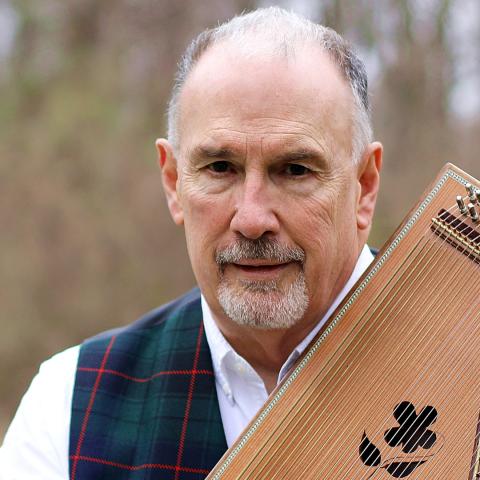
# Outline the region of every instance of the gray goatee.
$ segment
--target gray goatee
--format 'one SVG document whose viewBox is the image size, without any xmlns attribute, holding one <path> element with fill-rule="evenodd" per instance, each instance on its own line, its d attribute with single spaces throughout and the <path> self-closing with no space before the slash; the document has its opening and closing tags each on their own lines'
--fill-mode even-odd
<svg viewBox="0 0 480 480">
<path fill-rule="evenodd" d="M 233 263 L 238 263 L 243 260 L 267 260 L 280 263 L 293 262 L 303 263 L 305 259 L 305 253 L 301 248 L 282 245 L 278 241 L 262 237 L 255 240 L 250 240 L 242 238 L 232 245 L 216 252 L 216 261 L 220 269 L 221 279 L 217 293 L 219 302 L 227 316 L 237 324 L 264 329 L 286 329 L 296 324 L 303 316 L 308 306 L 308 293 L 303 269 L 300 269 L 298 276 L 290 285 L 282 286 L 277 280 L 263 281 L 254 281 L 240 280 L 234 283 L 223 276 L 224 264 Z"/>
</svg>

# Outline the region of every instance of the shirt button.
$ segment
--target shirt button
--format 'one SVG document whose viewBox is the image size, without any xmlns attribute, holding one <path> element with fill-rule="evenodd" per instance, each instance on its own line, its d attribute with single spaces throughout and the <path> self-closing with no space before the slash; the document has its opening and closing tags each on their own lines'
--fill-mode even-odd
<svg viewBox="0 0 480 480">
<path fill-rule="evenodd" d="M 227 385 L 223 385 L 223 387 L 222 388 L 226 396 L 230 397 L 232 393 L 230 389 Z"/>
<path fill-rule="evenodd" d="M 240 362 L 239 362 L 235 364 L 235 367 L 236 371 L 240 374 L 244 374 L 246 369 L 245 370 L 245 366 Z"/>
</svg>

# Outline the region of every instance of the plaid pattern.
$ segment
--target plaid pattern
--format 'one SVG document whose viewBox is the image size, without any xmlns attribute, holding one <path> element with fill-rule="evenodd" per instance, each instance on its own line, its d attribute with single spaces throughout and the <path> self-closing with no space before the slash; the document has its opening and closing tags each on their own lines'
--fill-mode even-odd
<svg viewBox="0 0 480 480">
<path fill-rule="evenodd" d="M 72 404 L 72 416 L 70 434 L 70 480 L 138 480 L 142 479 L 189 480 L 203 479 L 218 461 L 227 448 L 217 399 L 210 353 L 203 329 L 199 290 L 195 289 L 184 297 L 151 313 L 131 326 L 94 337 L 83 344 L 80 352 Z"/>
</svg>

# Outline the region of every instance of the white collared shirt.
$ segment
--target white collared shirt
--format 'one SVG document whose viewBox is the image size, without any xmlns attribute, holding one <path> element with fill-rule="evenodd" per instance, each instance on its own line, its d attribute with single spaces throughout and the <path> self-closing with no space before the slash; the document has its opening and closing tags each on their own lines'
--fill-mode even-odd
<svg viewBox="0 0 480 480">
<path fill-rule="evenodd" d="M 216 387 L 222 421 L 229 448 L 268 398 L 268 393 L 262 380 L 258 374 L 243 357 L 236 353 L 222 334 L 213 318 L 209 306 L 202 295 L 202 308 L 205 331 L 211 354 L 216 383 Z M 297 346 L 291 353 L 283 365 L 278 375 L 277 384 L 281 381 L 348 292 L 373 260 L 373 256 L 367 246 L 365 246 L 349 279 L 324 316 L 315 327 Z"/>
<path fill-rule="evenodd" d="M 0 480 L 68 480 L 69 435 L 72 397 L 79 351 L 79 346 L 75 346 L 60 353 L 43 363 L 23 398 L 7 433 L 0 451 Z M 207 340 L 211 351 L 220 411 L 228 446 L 232 444 L 266 400 L 268 395 L 262 380 L 249 363 L 235 352 L 221 333 L 213 318 L 209 307 L 202 295 L 202 310 Z M 292 352 L 280 370 L 278 379 L 279 383 L 331 314 L 374 258 L 365 245 L 350 278 L 328 311 L 316 326 Z"/>
</svg>

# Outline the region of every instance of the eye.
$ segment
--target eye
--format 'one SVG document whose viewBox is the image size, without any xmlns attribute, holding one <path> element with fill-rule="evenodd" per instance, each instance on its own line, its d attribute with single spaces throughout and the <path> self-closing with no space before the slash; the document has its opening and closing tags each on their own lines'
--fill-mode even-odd
<svg viewBox="0 0 480 480">
<path fill-rule="evenodd" d="M 231 164 L 229 162 L 225 161 L 215 161 L 207 166 L 208 169 L 215 173 L 224 173 L 228 172 L 231 168 Z"/>
<path fill-rule="evenodd" d="M 298 164 L 290 163 L 285 166 L 285 172 L 287 175 L 296 176 L 301 176 L 305 175 L 310 172 L 310 169 L 302 165 Z"/>
</svg>

